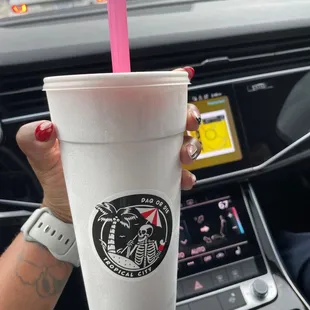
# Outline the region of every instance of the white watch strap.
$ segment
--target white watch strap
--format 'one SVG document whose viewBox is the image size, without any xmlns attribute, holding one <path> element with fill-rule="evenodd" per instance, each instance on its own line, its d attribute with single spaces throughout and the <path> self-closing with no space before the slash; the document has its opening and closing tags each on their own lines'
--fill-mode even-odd
<svg viewBox="0 0 310 310">
<path fill-rule="evenodd" d="M 73 225 L 68 223 L 63 222 L 54 216 L 48 208 L 42 208 L 34 211 L 33 213 L 22 227 L 21 230 L 24 234 L 25 240 L 32 242 L 37 242 L 45 246 L 51 253 L 56 258 L 61 261 L 69 262 L 77 267 L 80 265 Z"/>
</svg>

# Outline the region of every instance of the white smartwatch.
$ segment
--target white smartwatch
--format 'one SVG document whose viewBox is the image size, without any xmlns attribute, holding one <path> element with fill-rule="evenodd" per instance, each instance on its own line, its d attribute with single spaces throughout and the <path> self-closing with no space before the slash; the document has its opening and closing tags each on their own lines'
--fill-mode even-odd
<svg viewBox="0 0 310 310">
<path fill-rule="evenodd" d="M 24 235 L 25 240 L 41 244 L 47 248 L 54 257 L 63 262 L 68 262 L 77 267 L 80 267 L 79 257 L 77 249 L 76 240 L 73 225 L 62 221 L 55 217 L 51 211 L 47 208 L 41 208 L 34 211 L 33 213 L 24 224 L 21 229 Z"/>
</svg>

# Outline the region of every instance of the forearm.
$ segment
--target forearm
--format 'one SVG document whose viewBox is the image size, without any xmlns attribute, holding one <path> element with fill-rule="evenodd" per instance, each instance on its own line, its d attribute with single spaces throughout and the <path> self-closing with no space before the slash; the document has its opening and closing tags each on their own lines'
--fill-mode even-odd
<svg viewBox="0 0 310 310">
<path fill-rule="evenodd" d="M 49 310 L 54 308 L 65 286 L 72 271 L 72 265 L 68 263 L 60 262 L 50 254 L 48 250 L 36 243 L 29 242 L 25 241 L 21 232 L 0 259 L 0 309 L 11 310 Z"/>
</svg>

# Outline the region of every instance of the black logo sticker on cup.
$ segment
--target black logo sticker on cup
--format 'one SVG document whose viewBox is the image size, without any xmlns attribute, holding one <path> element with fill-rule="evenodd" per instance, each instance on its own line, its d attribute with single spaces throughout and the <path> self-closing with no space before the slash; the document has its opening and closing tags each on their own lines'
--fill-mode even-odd
<svg viewBox="0 0 310 310">
<path fill-rule="evenodd" d="M 104 201 L 96 206 L 96 212 L 92 224 L 92 234 L 94 245 L 99 256 L 104 264 L 117 275 L 128 278 L 139 278 L 148 275 L 157 268 L 164 258 L 168 250 L 171 238 L 172 230 L 172 216 L 170 207 L 165 200 L 155 195 L 143 194 L 138 194 L 120 197 L 111 201 Z"/>
</svg>

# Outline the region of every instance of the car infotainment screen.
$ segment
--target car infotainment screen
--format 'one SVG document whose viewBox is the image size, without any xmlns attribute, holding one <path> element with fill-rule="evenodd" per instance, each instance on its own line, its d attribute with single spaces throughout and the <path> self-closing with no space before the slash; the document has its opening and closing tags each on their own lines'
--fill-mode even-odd
<svg viewBox="0 0 310 310">
<path fill-rule="evenodd" d="M 229 195 L 212 197 L 200 196 L 195 195 L 194 198 L 187 197 L 182 203 L 181 212 L 179 249 L 179 277 L 189 275 L 216 267 L 224 265 L 251 257 L 254 257 L 260 253 L 248 214 L 242 197 L 234 195 Z"/>
<path fill-rule="evenodd" d="M 215 98 L 199 100 L 193 102 L 199 109 L 201 113 L 201 124 L 198 130 L 194 132 L 188 132 L 188 134 L 198 139 L 201 143 L 202 149 L 201 153 L 195 162 L 191 165 L 184 167 L 190 170 L 194 170 L 231 162 L 241 160 L 242 158 L 242 154 L 237 133 L 233 115 L 232 113 L 228 96 L 220 96 Z"/>
<path fill-rule="evenodd" d="M 309 90 L 310 74 L 309 67 L 276 72 L 272 72 L 261 75 L 245 77 L 241 79 L 232 80 L 215 83 L 194 86 L 189 89 L 189 101 L 200 109 L 202 121 L 200 127 L 196 132 L 187 133 L 201 141 L 202 149 L 201 153 L 193 164 L 183 167 L 189 170 L 193 170 L 198 180 L 203 179 L 256 166 L 261 164 L 310 131 L 308 123 L 309 113 Z M 279 160 L 281 160 L 302 152 L 308 152 L 310 142 L 306 142 Z"/>
</svg>

